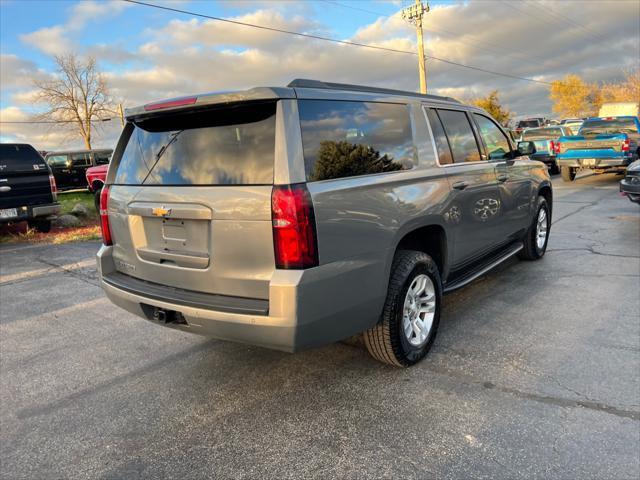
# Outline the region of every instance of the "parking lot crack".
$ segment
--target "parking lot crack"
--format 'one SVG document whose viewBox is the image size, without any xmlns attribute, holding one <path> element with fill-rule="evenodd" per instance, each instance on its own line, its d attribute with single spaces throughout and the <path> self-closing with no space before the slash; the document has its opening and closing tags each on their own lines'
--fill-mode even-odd
<svg viewBox="0 0 640 480">
<path fill-rule="evenodd" d="M 568 390 L 581 397 L 581 399 L 571 399 L 522 391 L 514 388 L 503 386 L 462 373 L 453 371 L 442 367 L 429 366 L 428 369 L 436 373 L 455 378 L 468 384 L 479 385 L 486 389 L 494 390 L 523 399 L 545 404 L 566 408 L 574 408 L 579 407 L 637 421 L 640 421 L 640 411 L 626 410 L 603 403 L 592 400 L 580 393 L 561 385 L 560 386 Z"/>
</svg>

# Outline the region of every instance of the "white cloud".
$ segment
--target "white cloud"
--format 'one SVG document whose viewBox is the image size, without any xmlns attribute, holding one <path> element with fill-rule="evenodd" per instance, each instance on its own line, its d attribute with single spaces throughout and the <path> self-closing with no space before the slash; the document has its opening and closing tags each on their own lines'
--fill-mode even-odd
<svg viewBox="0 0 640 480">
<path fill-rule="evenodd" d="M 84 50 L 107 62 L 127 66 L 106 73 L 113 94 L 130 106 L 179 95 L 222 90 L 242 89 L 262 85 L 283 85 L 297 77 L 418 90 L 417 56 L 342 45 L 207 20 L 175 18 L 167 13 L 167 22 L 160 28 L 143 30 L 142 37 L 146 42 L 132 50 L 119 43 L 85 46 Z M 577 13 L 572 2 L 542 2 L 519 2 L 517 11 L 501 2 L 479 1 L 441 5 L 433 8 L 426 18 L 427 54 L 486 69 L 548 81 L 573 73 L 581 74 L 587 81 L 610 81 L 621 77 L 625 66 L 638 65 L 640 30 L 637 20 L 640 10 L 639 2 L 584 2 Z M 483 95 L 494 89 L 499 90 L 501 100 L 518 115 L 549 114 L 550 104 L 546 86 L 461 68 L 430 59 L 427 63 L 429 91 L 461 98 Z M 272 26 L 286 30 L 315 33 L 335 37 L 328 25 L 319 24 L 312 16 L 308 4 L 285 2 L 273 4 L 258 1 L 242 3 L 244 13 L 234 18 L 240 21 Z M 415 51 L 415 30 L 397 15 L 377 19 L 355 31 L 351 40 L 408 51 Z M 69 25 L 85 25 L 94 19 L 109 16 L 111 4 L 88 2 L 87 6 L 75 7 Z M 2 60 L 24 79 L 38 71 L 35 65 L 20 62 L 14 55 Z M 30 94 L 12 95 L 15 105 L 26 108 Z M 102 139 L 114 142 L 117 129 L 111 129 Z M 22 80 L 9 80 L 15 89 Z M 573 23 L 563 20 L 562 16 L 572 19 Z M 345 9 L 345 15 L 355 14 Z M 5 73 L 3 68 L 3 94 Z"/>
</svg>

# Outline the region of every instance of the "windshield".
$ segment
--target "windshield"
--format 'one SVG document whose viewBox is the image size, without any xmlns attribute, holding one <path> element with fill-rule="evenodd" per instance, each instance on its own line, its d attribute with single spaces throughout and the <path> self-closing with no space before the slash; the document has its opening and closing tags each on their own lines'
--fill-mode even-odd
<svg viewBox="0 0 640 480">
<path fill-rule="evenodd" d="M 617 118 L 613 119 L 602 119 L 586 120 L 580 129 L 579 134 L 584 135 L 611 134 L 620 133 L 637 133 L 638 131 L 635 122 L 633 118 Z"/>
<path fill-rule="evenodd" d="M 128 127 L 124 134 L 129 136 L 127 145 L 117 168 L 115 184 L 140 185 L 244 185 L 271 184 L 273 180 L 273 168 L 275 152 L 275 124 L 276 102 L 252 104 L 246 103 L 224 108 L 169 114 L 140 121 Z"/>
<path fill-rule="evenodd" d="M 528 130 L 523 133 L 523 140 L 529 140 L 550 139 L 557 138 L 563 135 L 562 129 L 558 128 L 542 128 L 538 129 Z"/>
</svg>

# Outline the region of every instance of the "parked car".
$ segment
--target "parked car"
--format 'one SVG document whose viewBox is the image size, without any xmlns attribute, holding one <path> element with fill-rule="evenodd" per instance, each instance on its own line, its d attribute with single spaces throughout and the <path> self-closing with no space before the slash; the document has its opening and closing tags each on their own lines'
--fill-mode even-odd
<svg viewBox="0 0 640 480">
<path fill-rule="evenodd" d="M 99 210 L 100 195 L 103 186 L 105 182 L 108 169 L 108 164 L 104 164 L 93 167 L 88 168 L 86 172 L 86 178 L 88 187 L 90 192 L 94 193 L 94 202 L 97 210 Z"/>
<path fill-rule="evenodd" d="M 109 163 L 112 153 L 112 149 L 78 150 L 70 151 L 50 152 L 46 155 L 45 160 L 50 167 L 56 180 L 59 190 L 65 190 L 83 188 L 87 188 L 86 179 L 86 170 L 90 167 L 98 165 L 104 165 Z"/>
<path fill-rule="evenodd" d="M 627 169 L 625 178 L 620 183 L 620 191 L 628 197 L 631 202 L 640 203 L 640 160 L 635 160 Z"/>
<path fill-rule="evenodd" d="M 572 135 L 571 130 L 562 126 L 549 126 L 524 130 L 521 139 L 524 141 L 533 141 L 535 145 L 536 153 L 529 156 L 533 160 L 537 160 L 543 162 L 549 169 L 550 173 L 555 174 L 559 173 L 559 169 L 556 163 L 556 152 L 559 145 L 558 139 L 563 136 Z"/>
<path fill-rule="evenodd" d="M 540 117 L 530 118 L 521 120 L 516 123 L 515 131 L 517 135 L 521 135 L 524 130 L 528 128 L 536 128 L 544 126 L 544 119 Z"/>
<path fill-rule="evenodd" d="M 49 168 L 42 157 L 30 144 L 4 143 L 0 145 L 0 224 L 14 223 L 27 220 L 29 227 L 45 233 L 50 230 L 52 217 L 59 213 L 60 208 L 56 196 L 56 184 Z"/>
<path fill-rule="evenodd" d="M 460 288 L 513 255 L 534 261 L 544 255 L 552 219 L 552 190 L 547 168 L 519 154 L 500 125 L 482 110 L 442 96 L 296 79 L 285 88 L 257 88 L 241 92 L 201 95 L 144 105 L 126 112 L 127 121 L 102 190 L 100 210 L 104 244 L 96 255 L 103 289 L 115 304 L 146 319 L 181 330 L 288 351 L 327 344 L 364 331 L 365 345 L 376 359 L 399 367 L 417 363 L 431 347 L 438 327 L 443 293 Z M 530 141 L 518 146 L 531 154 L 536 150 Z"/>
<path fill-rule="evenodd" d="M 621 117 L 596 117 L 585 120 L 577 135 L 561 137 L 559 141 L 560 145 L 557 152 L 557 162 L 561 170 L 563 180 L 568 182 L 573 181 L 578 170 L 582 168 L 592 169 L 596 174 L 616 172 L 624 172 L 627 166 L 640 157 L 640 121 L 638 117 L 628 116 Z"/>
</svg>

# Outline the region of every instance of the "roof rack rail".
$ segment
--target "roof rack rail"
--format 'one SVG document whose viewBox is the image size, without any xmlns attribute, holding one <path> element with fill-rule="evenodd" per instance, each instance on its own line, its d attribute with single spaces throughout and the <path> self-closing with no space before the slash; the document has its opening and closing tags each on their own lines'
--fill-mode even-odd
<svg viewBox="0 0 640 480">
<path fill-rule="evenodd" d="M 461 103 L 459 100 L 449 97 L 428 94 L 424 94 L 408 91 L 350 84 L 335 83 L 309 79 L 294 79 L 286 86 L 292 88 L 315 88 L 320 89 L 343 90 L 374 93 L 383 93 L 396 95 L 413 96 L 428 99 Z"/>
</svg>

